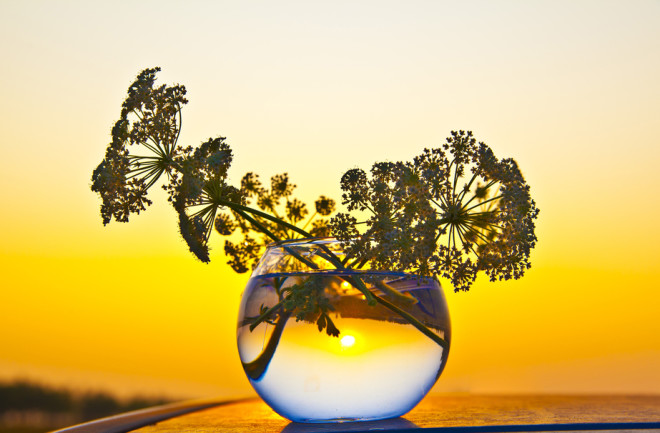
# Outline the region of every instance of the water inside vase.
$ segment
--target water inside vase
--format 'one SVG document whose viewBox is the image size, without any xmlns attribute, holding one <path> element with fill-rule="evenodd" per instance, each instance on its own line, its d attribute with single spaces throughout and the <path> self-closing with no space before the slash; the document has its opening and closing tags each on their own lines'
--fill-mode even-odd
<svg viewBox="0 0 660 433">
<path fill-rule="evenodd" d="M 426 394 L 437 380 L 445 364 L 448 350 L 440 346 L 399 315 L 379 305 L 370 306 L 360 291 L 346 282 L 346 271 L 322 273 L 328 286 L 324 293 L 333 308 L 329 315 L 340 334 L 336 337 L 319 331 L 317 324 L 308 318 L 297 321 L 295 315 L 277 318 L 284 321 L 278 325 L 276 320 L 261 323 L 250 331 L 250 322 L 264 309 L 274 305 L 280 300 L 275 286 L 285 278 L 294 284 L 308 277 L 303 273 L 259 275 L 251 278 L 244 293 L 239 317 L 238 340 L 239 353 L 254 390 L 277 412 L 292 421 L 315 422 L 346 420 L 369 420 L 400 416 L 414 407 Z M 370 280 L 384 281 L 406 298 L 390 299 L 448 342 L 450 337 L 449 319 L 445 300 L 437 281 L 429 279 L 422 280 L 405 274 L 369 273 Z M 367 278 L 366 283 L 374 293 L 388 297 L 382 293 Z M 365 273 L 354 273 L 360 278 Z"/>
</svg>

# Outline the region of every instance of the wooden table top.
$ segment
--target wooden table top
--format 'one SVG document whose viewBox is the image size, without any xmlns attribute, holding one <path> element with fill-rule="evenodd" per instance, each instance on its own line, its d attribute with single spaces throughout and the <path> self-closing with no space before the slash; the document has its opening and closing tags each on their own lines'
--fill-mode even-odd
<svg viewBox="0 0 660 433">
<path fill-rule="evenodd" d="M 301 433 L 389 430 L 402 432 L 426 429 L 430 432 L 463 433 L 522 431 L 582 431 L 591 430 L 648 431 L 660 432 L 660 395 L 652 396 L 558 396 L 546 395 L 534 396 L 524 395 L 514 396 L 437 394 L 427 396 L 417 407 L 403 417 L 385 421 L 330 424 L 306 424 L 292 423 L 276 414 L 260 400 L 253 399 L 230 402 L 205 402 L 197 408 L 190 404 L 186 410 L 179 408 L 170 418 L 165 412 L 148 419 L 149 411 L 143 411 L 143 419 L 122 424 L 116 417 L 108 419 L 116 424 L 104 429 L 103 421 L 97 421 L 93 429 L 82 429 L 87 425 L 61 430 L 68 433 L 114 433 L 131 431 L 137 433 L 175 433 L 186 432 L 207 433 L 216 432 Z"/>
</svg>

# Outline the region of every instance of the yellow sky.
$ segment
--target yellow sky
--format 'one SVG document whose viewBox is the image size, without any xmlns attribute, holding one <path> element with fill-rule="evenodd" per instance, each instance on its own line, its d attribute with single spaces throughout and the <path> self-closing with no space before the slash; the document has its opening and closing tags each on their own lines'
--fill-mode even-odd
<svg viewBox="0 0 660 433">
<path fill-rule="evenodd" d="M 452 129 L 470 129 L 500 156 L 518 160 L 541 211 L 532 268 L 523 280 L 495 284 L 480 279 L 469 293 L 453 294 L 447 284 L 454 337 L 448 365 L 435 390 L 443 391 L 508 392 L 656 392 L 660 387 L 660 273 L 658 269 L 660 154 L 660 3 L 654 1 L 439 2 L 435 1 L 243 2 L 84 2 L 0 2 L 0 119 L 0 207 L 0 266 L 2 278 L 0 310 L 0 378 L 20 376 L 86 388 L 100 387 L 123 393 L 166 394 L 183 397 L 244 394 L 251 392 L 240 368 L 234 341 L 238 301 L 247 277 L 234 275 L 224 263 L 218 236 L 210 266 L 195 261 L 177 235 L 175 215 L 162 200 L 127 225 L 102 226 L 98 211 L 99 201 L 89 189 L 91 171 L 100 161 L 129 84 L 141 69 L 161 65 L 160 82 L 186 84 L 190 103 L 185 107 L 181 143 L 195 145 L 211 136 L 226 135 L 236 155 L 230 174 L 235 181 L 248 170 L 268 176 L 288 171 L 302 197 L 310 201 L 320 194 L 340 196 L 338 181 L 343 171 L 358 166 L 368 169 L 374 161 L 410 159 L 425 147 L 439 146 Z"/>
</svg>

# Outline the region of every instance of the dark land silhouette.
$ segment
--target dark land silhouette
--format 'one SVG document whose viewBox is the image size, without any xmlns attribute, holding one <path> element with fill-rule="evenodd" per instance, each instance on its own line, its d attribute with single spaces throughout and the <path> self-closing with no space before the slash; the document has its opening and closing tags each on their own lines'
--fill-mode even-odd
<svg viewBox="0 0 660 433">
<path fill-rule="evenodd" d="M 165 398 L 136 396 L 126 399 L 121 399 L 107 392 L 99 391 L 91 391 L 83 392 L 54 387 L 24 380 L 16 380 L 9 382 L 0 382 L 0 433 L 33 433 L 53 430 L 88 421 L 129 411 L 165 404 L 171 401 Z"/>
</svg>

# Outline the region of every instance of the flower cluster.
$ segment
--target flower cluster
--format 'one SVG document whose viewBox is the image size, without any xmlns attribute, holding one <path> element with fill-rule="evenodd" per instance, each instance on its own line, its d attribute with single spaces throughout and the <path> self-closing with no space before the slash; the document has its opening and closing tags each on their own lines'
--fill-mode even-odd
<svg viewBox="0 0 660 433">
<path fill-rule="evenodd" d="M 162 174 L 171 172 L 173 159 L 178 156 L 179 150 L 176 145 L 180 123 L 180 107 L 188 102 L 185 98 L 186 91 L 183 86 L 162 86 L 154 88 L 156 74 L 160 68 L 143 70 L 128 90 L 128 95 L 122 106 L 120 118 L 112 128 L 112 140 L 100 165 L 94 170 L 92 178 L 92 190 L 99 193 L 102 199 L 101 214 L 105 225 L 113 219 L 127 223 L 130 213 L 138 213 L 152 203 L 146 198 L 147 191 L 158 179 Z M 129 152 L 129 146 L 134 146 L 153 154 L 149 156 L 140 156 Z"/>
<path fill-rule="evenodd" d="M 529 189 L 515 161 L 511 159 L 498 160 L 486 144 L 476 142 L 471 132 L 454 131 L 442 148 L 428 149 L 409 162 L 381 162 L 374 165 L 369 176 L 361 169 L 348 170 L 342 178 L 343 202 L 349 211 L 369 214 L 365 221 L 359 222 L 356 217 L 348 213 L 339 213 L 331 221 L 332 233 L 343 243 L 347 253 L 354 257 L 353 266 L 360 267 L 370 262 L 371 268 L 405 271 L 427 276 L 435 275 L 450 279 L 455 290 L 468 290 L 480 271 L 486 272 L 491 281 L 520 278 L 530 266 L 529 255 L 536 242 L 534 221 L 539 212 L 530 196 Z M 361 222 L 365 228 L 361 234 L 359 229 Z"/>
<path fill-rule="evenodd" d="M 112 140 L 106 151 L 105 158 L 93 172 L 91 189 L 99 194 L 102 200 L 101 213 L 105 225 L 113 219 L 117 221 L 128 222 L 130 214 L 144 210 L 152 203 L 147 197 L 147 191 L 164 175 L 170 182 L 162 187 L 168 191 L 170 201 L 179 214 L 179 223 L 181 234 L 193 253 L 202 261 L 209 262 L 207 241 L 219 206 L 218 200 L 228 198 L 239 200 L 238 191 L 226 184 L 226 174 L 232 160 L 231 150 L 222 137 L 209 139 L 197 148 L 178 146 L 178 141 L 181 125 L 181 107 L 187 103 L 185 87 L 180 85 L 155 87 L 156 75 L 160 68 L 142 70 L 128 90 L 128 95 L 122 106 L 120 117 L 112 129 Z"/>
<path fill-rule="evenodd" d="M 255 266 L 266 245 L 274 241 L 293 239 L 300 236 L 325 237 L 330 235 L 327 216 L 334 212 L 335 201 L 321 195 L 315 203 L 315 212 L 308 218 L 309 212 L 306 204 L 292 196 L 296 185 L 291 183 L 286 173 L 271 177 L 270 188 L 263 186 L 257 174 L 249 172 L 242 178 L 240 193 L 244 200 L 244 208 L 230 208 L 231 213 L 220 214 L 216 220 L 216 230 L 221 234 L 230 235 L 238 228 L 243 238 L 236 243 L 226 239 L 224 249 L 225 253 L 230 259 L 228 263 L 238 273 L 246 272 Z M 260 212 L 249 211 L 255 205 Z M 296 226 L 304 222 L 300 229 Z"/>
<path fill-rule="evenodd" d="M 112 129 L 112 140 L 106 151 L 105 158 L 93 172 L 91 189 L 99 194 L 102 200 L 101 213 L 105 225 L 112 220 L 128 222 L 130 215 L 145 210 L 151 203 L 146 193 L 164 175 L 168 181 L 163 187 L 179 217 L 179 229 L 191 252 L 203 262 L 210 262 L 208 241 L 214 227 L 219 234 L 229 237 L 238 227 L 244 237 L 240 242 L 225 242 L 225 252 L 233 269 L 238 272 L 246 272 L 259 256 L 263 247 L 269 242 L 292 238 L 294 233 L 305 236 L 329 236 L 329 230 L 324 217 L 334 212 L 334 200 L 321 196 L 316 203 L 316 211 L 301 230 L 295 226 L 309 214 L 306 205 L 291 196 L 295 185 L 289 182 L 288 174 L 273 176 L 270 189 L 262 187 L 257 175 L 250 173 L 245 175 L 239 189 L 227 183 L 227 173 L 233 158 L 231 149 L 223 137 L 211 138 L 196 148 L 178 146 L 178 140 L 181 128 L 181 108 L 188 102 L 185 98 L 186 90 L 184 86 L 155 86 L 156 75 L 160 68 L 142 70 L 128 90 L 128 95 L 122 106 L 120 117 Z M 261 212 L 247 206 L 254 199 Z M 259 237 L 250 236 L 254 231 L 265 236 Z M 311 229 L 303 231 L 310 223 Z"/>
</svg>

